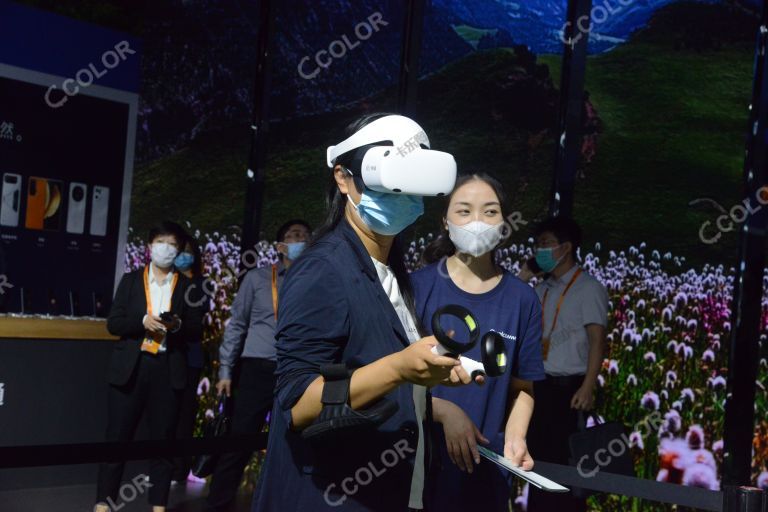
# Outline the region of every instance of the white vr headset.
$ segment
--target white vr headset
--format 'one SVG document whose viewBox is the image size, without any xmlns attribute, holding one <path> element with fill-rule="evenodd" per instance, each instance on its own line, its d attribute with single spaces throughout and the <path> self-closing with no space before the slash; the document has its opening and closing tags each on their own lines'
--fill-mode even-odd
<svg viewBox="0 0 768 512">
<path fill-rule="evenodd" d="M 338 164 L 349 170 L 353 175 L 362 177 L 365 186 L 378 192 L 425 196 L 442 196 L 450 193 L 455 185 L 457 170 L 456 162 L 451 154 L 429 149 L 429 141 L 425 132 L 417 123 L 406 117 L 398 115 L 390 115 L 373 121 L 339 144 L 327 148 L 327 165 L 331 168 Z"/>
</svg>

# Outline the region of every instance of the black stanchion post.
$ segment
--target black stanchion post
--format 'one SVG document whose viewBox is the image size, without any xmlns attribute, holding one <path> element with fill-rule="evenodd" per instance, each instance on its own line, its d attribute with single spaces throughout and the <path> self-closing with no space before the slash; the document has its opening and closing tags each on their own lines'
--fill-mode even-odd
<svg viewBox="0 0 768 512">
<path fill-rule="evenodd" d="M 270 97 L 271 67 L 275 10 L 272 0 L 259 0 L 258 19 L 256 75 L 254 91 L 254 107 L 251 129 L 251 146 L 248 167 L 246 175 L 246 190 L 245 209 L 242 238 L 242 251 L 250 249 L 258 240 L 263 202 L 265 175 L 264 164 L 266 152 L 267 136 L 269 124 L 268 111 Z"/>
<path fill-rule="evenodd" d="M 408 0 L 406 7 L 402 39 L 399 80 L 398 95 L 398 111 L 403 115 L 411 117 L 415 115 L 417 97 L 418 65 L 421 48 L 424 18 L 425 0 Z"/>
<path fill-rule="evenodd" d="M 724 489 L 723 500 L 724 500 L 722 512 L 768 512 L 768 497 L 765 492 L 758 488 L 746 486 L 726 486 Z"/>
<path fill-rule="evenodd" d="M 768 7 L 764 6 L 758 37 L 755 60 L 755 72 L 747 135 L 744 170 L 745 192 L 746 200 L 732 209 L 732 216 L 737 208 L 742 211 L 745 218 L 739 237 L 739 257 L 736 271 L 731 322 L 732 330 L 730 347 L 725 415 L 723 484 L 728 485 L 751 485 L 752 444 L 754 435 L 754 408 L 756 380 L 759 358 L 759 342 L 763 277 L 766 251 L 766 229 L 768 222 L 768 137 L 768 74 L 766 47 L 768 40 Z"/>
<path fill-rule="evenodd" d="M 563 38 L 565 42 L 563 52 L 558 125 L 555 164 L 549 210 L 550 216 L 572 216 L 575 181 L 582 135 L 584 92 L 584 83 L 589 34 L 588 29 L 592 0 L 568 0 L 567 21 L 564 30 Z"/>
</svg>

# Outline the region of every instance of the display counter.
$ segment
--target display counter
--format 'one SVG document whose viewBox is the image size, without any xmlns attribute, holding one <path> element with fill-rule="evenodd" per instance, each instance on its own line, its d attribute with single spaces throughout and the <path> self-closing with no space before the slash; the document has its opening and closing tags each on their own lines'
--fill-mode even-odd
<svg viewBox="0 0 768 512">
<path fill-rule="evenodd" d="M 32 316 L 0 315 L 0 338 L 25 339 L 113 340 L 119 339 L 107 331 L 105 319 Z"/>
<path fill-rule="evenodd" d="M 115 338 L 107 332 L 105 319 L 34 316 L 0 315 L 0 446 L 13 446 L 99 442 L 104 440 L 107 412 L 107 370 Z M 95 464 L 42 468 L 27 468 L 0 470 L 0 490 L 36 486 L 53 486 L 91 483 L 95 477 Z"/>
</svg>

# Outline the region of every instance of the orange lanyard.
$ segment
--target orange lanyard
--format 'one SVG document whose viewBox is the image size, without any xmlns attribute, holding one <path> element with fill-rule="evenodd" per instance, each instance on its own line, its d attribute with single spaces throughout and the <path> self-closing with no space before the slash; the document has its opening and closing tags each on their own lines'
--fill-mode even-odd
<svg viewBox="0 0 768 512">
<path fill-rule="evenodd" d="M 583 269 L 578 268 L 561 294 L 557 305 L 551 328 L 548 335 L 551 336 L 556 326 L 556 324 L 562 304 L 567 293 L 581 273 Z M 542 299 L 542 335 L 544 334 L 545 324 L 544 318 L 546 301 L 549 289 L 548 288 L 544 290 L 544 295 Z"/>
<path fill-rule="evenodd" d="M 277 321 L 278 301 L 278 292 L 277 283 L 278 267 L 275 263 L 272 266 L 272 298 L 274 314 L 275 321 Z"/>
<path fill-rule="evenodd" d="M 151 318 L 152 314 L 152 305 L 151 294 L 149 288 L 149 265 L 146 265 L 144 272 L 144 285 L 145 295 L 147 307 L 147 313 Z M 171 287 L 171 297 L 172 297 L 178 278 L 178 273 L 174 273 L 172 280 Z M 162 295 L 159 306 L 162 308 Z"/>
</svg>

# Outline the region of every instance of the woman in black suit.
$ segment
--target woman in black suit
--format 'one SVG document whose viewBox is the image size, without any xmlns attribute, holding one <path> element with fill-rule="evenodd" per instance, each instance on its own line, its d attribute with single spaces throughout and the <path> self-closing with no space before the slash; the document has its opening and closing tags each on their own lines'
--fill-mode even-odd
<svg viewBox="0 0 768 512">
<path fill-rule="evenodd" d="M 174 437 L 177 413 L 181 394 L 187 379 L 187 347 L 185 341 L 191 338 L 189 330 L 200 324 L 199 308 L 190 307 L 184 299 L 191 282 L 188 278 L 174 270 L 173 263 L 183 239 L 183 229 L 173 222 L 162 222 L 150 231 L 148 241 L 151 247 L 151 264 L 124 275 L 118 287 L 107 322 L 109 332 L 121 338 L 114 346 L 108 371 L 108 418 L 106 436 L 107 441 L 130 441 L 134 436 L 140 419 L 145 410 L 149 421 L 150 437 L 154 439 L 170 439 Z M 95 512 L 105 512 L 119 508 L 118 493 L 125 462 L 100 464 Z M 165 512 L 168 498 L 172 467 L 171 458 L 150 461 L 148 498 L 154 512 Z"/>
</svg>

